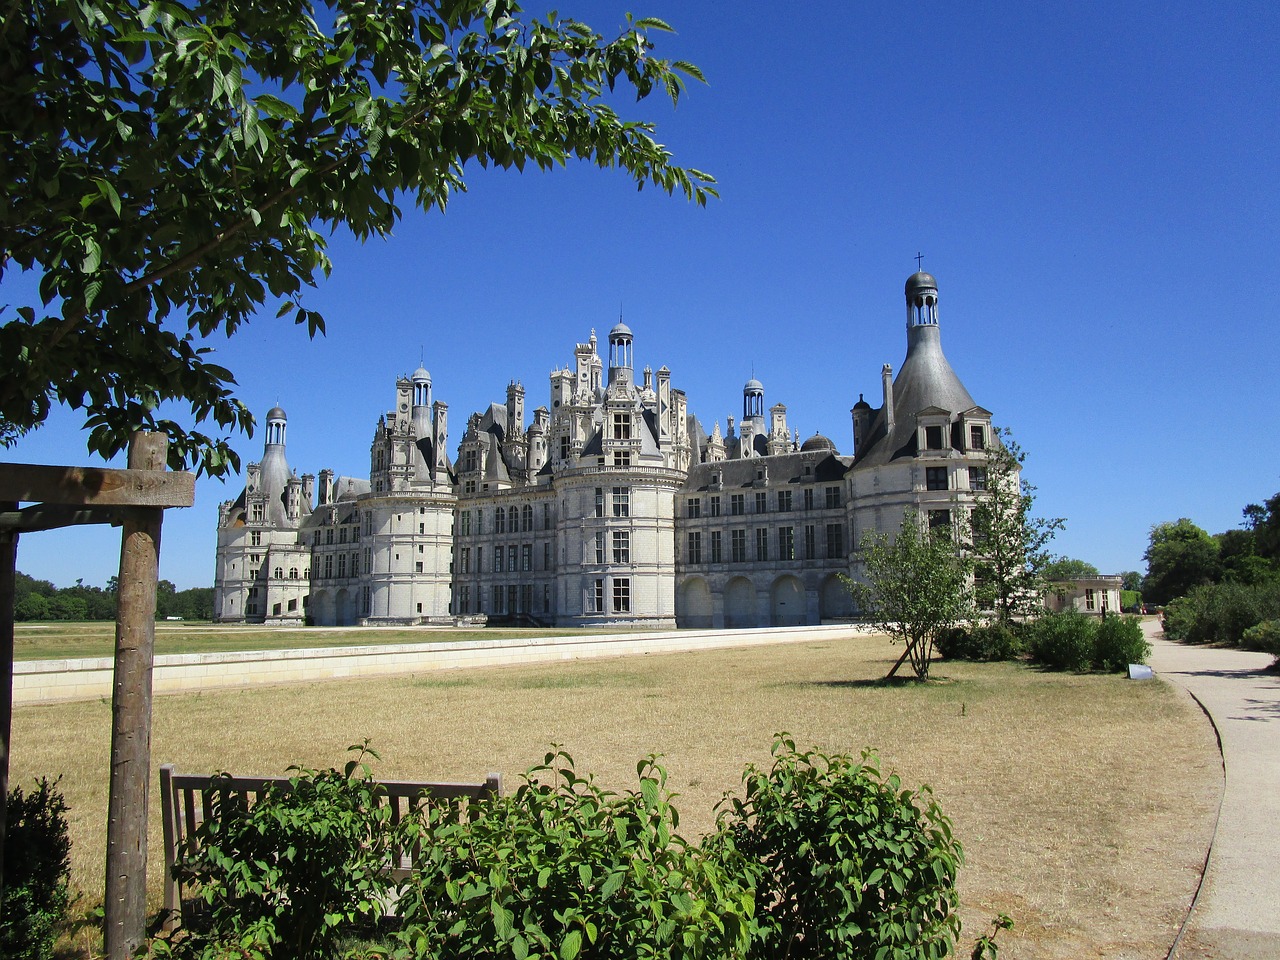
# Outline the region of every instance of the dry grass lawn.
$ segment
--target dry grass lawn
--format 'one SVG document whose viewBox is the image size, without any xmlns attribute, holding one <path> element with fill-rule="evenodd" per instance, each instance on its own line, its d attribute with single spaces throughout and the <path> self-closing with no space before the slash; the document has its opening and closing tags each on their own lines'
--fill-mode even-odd
<svg viewBox="0 0 1280 960">
<path fill-rule="evenodd" d="M 551 742 L 563 743 L 585 769 L 616 790 L 633 785 L 636 759 L 652 752 L 665 755 L 685 835 L 696 836 L 713 827 L 713 807 L 724 792 L 737 789 L 745 762 L 766 763 L 774 732 L 788 730 L 800 745 L 854 753 L 869 745 L 909 784 L 930 783 L 967 849 L 960 882 L 966 937 L 971 941 L 997 911 L 1012 914 L 1018 927 L 1003 938 L 1001 958 L 1163 958 L 1191 901 L 1209 840 L 1222 782 L 1210 725 L 1183 695 L 1161 682 L 1130 682 L 1119 677 L 1048 674 L 1018 665 L 937 664 L 929 685 L 880 686 L 894 650 L 881 638 L 540 665 L 158 698 L 155 707 L 153 762 L 174 762 L 183 772 L 281 773 L 288 764 L 339 765 L 348 745 L 368 736 L 382 756 L 374 771 L 387 778 L 480 779 L 489 769 L 502 771 L 510 788 Z M 110 718 L 108 702 L 22 707 L 15 713 L 12 782 L 61 772 L 73 819 L 74 881 L 93 898 L 101 895 Z M 159 905 L 159 822 L 153 785 L 150 883 L 154 905 Z"/>
</svg>

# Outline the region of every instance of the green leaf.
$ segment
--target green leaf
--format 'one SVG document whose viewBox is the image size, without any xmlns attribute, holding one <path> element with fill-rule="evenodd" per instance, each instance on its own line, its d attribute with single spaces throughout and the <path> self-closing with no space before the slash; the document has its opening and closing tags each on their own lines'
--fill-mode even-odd
<svg viewBox="0 0 1280 960">
<path fill-rule="evenodd" d="M 563 960 L 573 960 L 580 953 L 582 942 L 582 932 L 578 929 L 573 929 L 567 933 L 559 948 L 559 957 Z"/>
</svg>

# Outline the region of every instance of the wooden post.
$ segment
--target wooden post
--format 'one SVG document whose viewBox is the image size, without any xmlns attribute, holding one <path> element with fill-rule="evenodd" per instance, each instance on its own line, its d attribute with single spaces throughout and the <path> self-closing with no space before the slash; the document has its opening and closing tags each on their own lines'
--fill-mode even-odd
<svg viewBox="0 0 1280 960">
<path fill-rule="evenodd" d="M 3 897 L 5 872 L 4 847 L 7 834 L 7 811 L 9 762 L 11 735 L 14 638 L 14 618 L 16 559 L 18 532 L 9 530 L 0 530 L 0 902 Z M 0 503 L 0 510 L 16 509 L 17 504 Z"/>
<path fill-rule="evenodd" d="M 115 661 L 104 915 L 106 960 L 126 960 L 135 953 L 145 937 L 148 790 L 150 774 L 152 676 L 159 555 L 163 508 L 140 508 L 122 526 Z M 168 443 L 165 435 L 139 432 L 131 438 L 127 466 L 132 470 L 165 470 Z"/>
</svg>

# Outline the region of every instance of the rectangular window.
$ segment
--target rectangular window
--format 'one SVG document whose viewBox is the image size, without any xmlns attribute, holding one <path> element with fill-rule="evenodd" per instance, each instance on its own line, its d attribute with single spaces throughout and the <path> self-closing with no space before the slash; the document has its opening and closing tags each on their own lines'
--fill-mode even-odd
<svg viewBox="0 0 1280 960">
<path fill-rule="evenodd" d="M 983 425 L 979 424 L 974 424 L 970 426 L 970 448 L 980 450 L 985 448 L 985 430 Z"/>
<path fill-rule="evenodd" d="M 419 573 L 423 573 L 423 562 L 417 561 L 415 564 L 415 572 Z"/>
<path fill-rule="evenodd" d="M 816 530 L 815 526 L 811 524 L 807 524 L 804 529 L 805 544 L 804 551 L 805 559 L 811 560 L 816 558 Z"/>
<path fill-rule="evenodd" d="M 552 569 L 552 561 L 551 544 L 549 542 L 544 543 L 543 558 L 543 569 L 548 570 Z"/>
<path fill-rule="evenodd" d="M 613 416 L 613 438 L 619 440 L 629 440 L 631 436 L 632 419 L 630 414 L 625 412 L 615 412 Z"/>
<path fill-rule="evenodd" d="M 946 467 L 928 467 L 926 470 L 926 486 L 927 490 L 944 490 L 948 489 L 948 472 Z"/>
<path fill-rule="evenodd" d="M 843 524 L 826 524 L 826 552 L 827 559 L 839 559 L 843 557 L 845 552 L 844 547 Z"/>
<path fill-rule="evenodd" d="M 425 535 L 425 523 L 419 523 L 419 535 Z"/>
<path fill-rule="evenodd" d="M 756 530 L 756 559 L 759 561 L 764 561 L 768 559 L 768 532 L 767 528 L 761 527 Z"/>
<path fill-rule="evenodd" d="M 256 547 L 261 546 L 261 531 L 253 531 L 250 535 L 250 545 Z"/>
<path fill-rule="evenodd" d="M 593 613 L 604 612 L 604 579 L 595 579 L 588 584 L 586 600 L 586 612 Z"/>
<path fill-rule="evenodd" d="M 507 613 L 515 613 L 519 612 L 518 607 L 518 586 L 514 584 L 508 586 L 506 591 L 507 595 Z"/>
<path fill-rule="evenodd" d="M 477 487 L 477 482 L 473 479 L 464 480 L 464 494 L 472 494 L 476 493 Z"/>
<path fill-rule="evenodd" d="M 493 530 L 494 533 L 504 533 L 506 529 L 506 512 L 504 508 L 498 507 L 495 512 Z"/>
<path fill-rule="evenodd" d="M 468 614 L 471 612 L 470 607 L 470 586 L 462 586 L 459 591 L 459 612 L 463 614 Z"/>
<path fill-rule="evenodd" d="M 763 492 L 757 492 L 755 496 L 755 512 L 761 514 L 767 512 L 767 493 Z"/>
<path fill-rule="evenodd" d="M 1087 587 L 1085 593 L 1086 605 L 1086 609 L 1091 611 L 1095 609 L 1095 590 Z"/>
<path fill-rule="evenodd" d="M 715 564 L 722 563 L 722 536 L 721 531 L 712 531 L 710 535 L 710 562 Z"/>
<path fill-rule="evenodd" d="M 721 512 L 721 505 L 720 496 L 714 495 L 709 498 L 709 515 L 713 517 L 720 516 Z"/>
<path fill-rule="evenodd" d="M 493 572 L 504 572 L 504 566 L 505 552 L 502 546 L 494 547 Z"/>
<path fill-rule="evenodd" d="M 604 532 L 597 532 L 594 539 L 595 547 L 595 563 L 600 564 L 605 563 L 605 536 Z"/>
<path fill-rule="evenodd" d="M 974 491 L 987 491 L 987 468 L 983 467 L 968 467 L 969 488 Z"/>
<path fill-rule="evenodd" d="M 949 528 L 951 524 L 951 514 L 950 510 L 942 509 L 928 511 L 928 523 L 930 530 L 934 530 L 942 528 Z"/>
<path fill-rule="evenodd" d="M 292 612 L 297 610 L 297 599 L 290 599 L 287 603 L 287 609 Z"/>
<path fill-rule="evenodd" d="M 943 427 L 939 425 L 925 427 L 926 449 L 933 450 L 939 450 L 944 448 L 944 432 Z"/>
<path fill-rule="evenodd" d="M 791 560 L 795 559 L 794 542 L 794 527 L 787 526 L 778 528 L 778 551 L 779 559 L 784 560 Z"/>
<path fill-rule="evenodd" d="M 805 488 L 803 492 L 803 509 L 807 511 L 814 509 L 814 503 L 813 488 Z"/>
<path fill-rule="evenodd" d="M 829 486 L 825 488 L 825 505 L 827 509 L 837 508 L 841 505 L 840 498 L 840 486 Z"/>
<path fill-rule="evenodd" d="M 570 439 L 567 435 L 560 438 L 560 460 L 568 460 L 571 452 Z"/>
<path fill-rule="evenodd" d="M 521 546 L 521 571 L 531 571 L 533 566 L 532 558 L 533 554 L 532 544 L 525 544 Z"/>
<path fill-rule="evenodd" d="M 778 491 L 778 512 L 789 512 L 792 510 L 793 496 L 793 492 L 789 490 Z"/>
<path fill-rule="evenodd" d="M 746 531 L 741 529 L 731 531 L 731 561 L 735 563 L 746 562 Z"/>
<path fill-rule="evenodd" d="M 745 514 L 745 495 L 741 494 L 732 494 L 730 497 L 731 515 L 737 516 Z"/>
<path fill-rule="evenodd" d="M 460 550 L 460 564 L 462 573 L 471 573 L 471 548 L 465 547 Z"/>
<path fill-rule="evenodd" d="M 551 523 L 550 507 L 549 503 L 542 503 L 542 526 L 544 530 L 550 529 Z"/>
<path fill-rule="evenodd" d="M 496 614 L 504 613 L 504 591 L 502 586 L 498 585 L 494 585 L 491 589 L 491 594 L 492 612 Z"/>
<path fill-rule="evenodd" d="M 612 490 L 612 512 L 614 517 L 629 517 L 629 488 L 625 487 L 614 487 Z"/>
<path fill-rule="evenodd" d="M 614 466 L 621 467 L 628 467 L 632 466 L 631 453 L 628 449 L 621 451 L 615 451 L 614 456 Z"/>
<path fill-rule="evenodd" d="M 264 516 L 264 505 L 260 503 L 255 503 L 252 507 L 252 522 L 263 522 Z"/>
<path fill-rule="evenodd" d="M 346 544 L 348 537 L 348 530 L 345 526 L 339 529 L 339 544 Z"/>
<path fill-rule="evenodd" d="M 702 534 L 699 532 L 689 532 L 687 538 L 687 562 L 690 564 L 701 564 L 701 548 Z"/>
<path fill-rule="evenodd" d="M 687 502 L 687 516 L 690 518 L 699 518 L 701 515 L 701 498 L 689 498 Z"/>
<path fill-rule="evenodd" d="M 595 488 L 594 495 L 594 515 L 597 517 L 604 517 L 604 495 L 603 488 Z"/>
<path fill-rule="evenodd" d="M 367 546 L 364 550 L 364 568 L 367 573 L 372 573 L 372 564 L 371 560 L 372 556 L 372 549 Z"/>
<path fill-rule="evenodd" d="M 629 613 L 631 609 L 630 587 L 629 578 L 613 578 L 613 613 Z"/>
<path fill-rule="evenodd" d="M 612 535 L 612 562 L 615 564 L 626 564 L 630 563 L 629 538 L 629 532 L 623 531 L 614 531 Z"/>
<path fill-rule="evenodd" d="M 324 559 L 324 577 L 330 580 L 333 576 L 333 558 L 332 554 L 327 554 Z"/>
</svg>

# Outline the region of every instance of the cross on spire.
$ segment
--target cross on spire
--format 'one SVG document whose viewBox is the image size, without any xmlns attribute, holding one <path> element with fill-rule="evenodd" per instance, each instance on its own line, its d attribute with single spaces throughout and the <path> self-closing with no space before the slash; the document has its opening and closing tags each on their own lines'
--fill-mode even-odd
<svg viewBox="0 0 1280 960">
<path fill-rule="evenodd" d="M 917 261 L 917 269 L 919 272 L 922 268 L 922 255 L 919 251 L 915 257 Z"/>
</svg>

